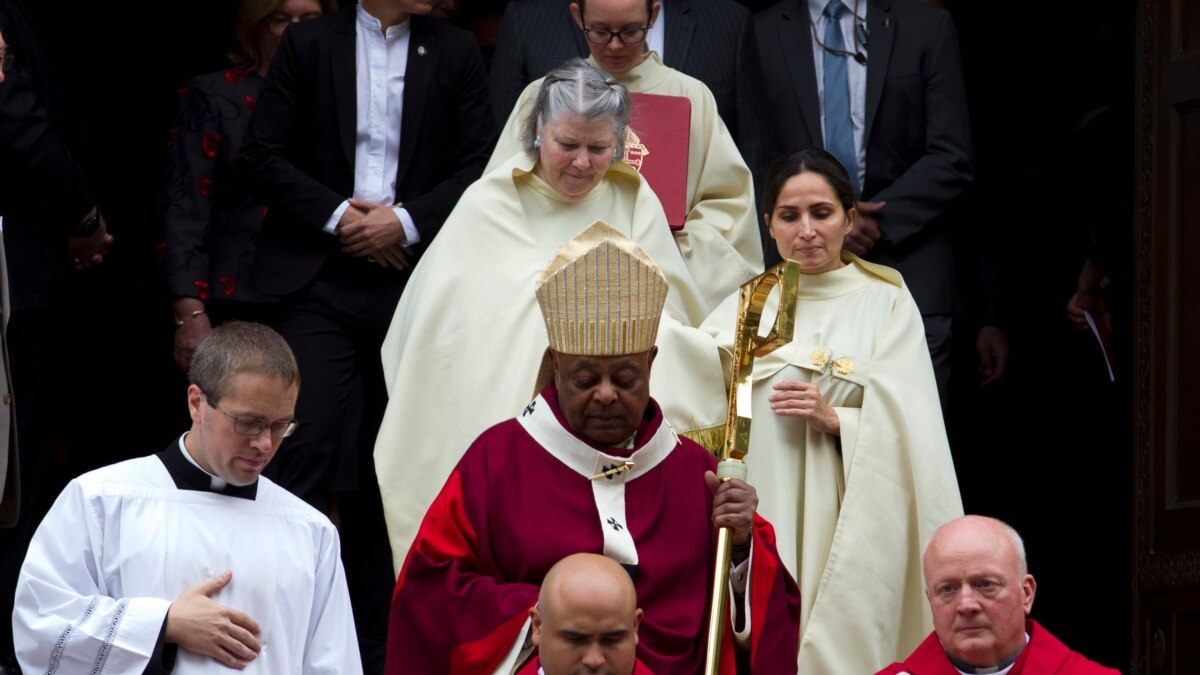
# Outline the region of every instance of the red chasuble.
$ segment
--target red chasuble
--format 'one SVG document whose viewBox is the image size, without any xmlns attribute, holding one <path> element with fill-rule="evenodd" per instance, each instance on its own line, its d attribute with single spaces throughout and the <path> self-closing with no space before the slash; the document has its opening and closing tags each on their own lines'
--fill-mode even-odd
<svg viewBox="0 0 1200 675">
<path fill-rule="evenodd" d="M 620 560 L 633 571 L 639 606 L 644 610 L 636 656 L 657 675 L 695 675 L 703 670 L 708 593 L 716 534 L 711 522 L 712 498 L 702 474 L 715 468 L 715 460 L 700 446 L 671 432 L 653 400 L 635 437 L 634 451 L 598 447 L 570 431 L 557 406 L 557 396 L 552 384 L 522 412 L 522 416 L 496 425 L 480 436 L 464 455 L 426 515 L 404 565 L 393 596 L 387 653 L 387 674 L 491 673 L 514 643 L 535 601 L 544 575 L 560 558 L 579 552 L 609 553 L 622 528 L 632 537 L 634 562 Z M 754 674 L 796 673 L 799 626 L 799 590 L 776 554 L 773 531 L 766 521 L 756 517 L 750 581 L 751 663 Z M 623 503 L 616 516 L 601 518 L 598 494 L 612 485 L 595 486 L 579 467 L 581 460 L 602 468 L 628 457 L 635 466 L 603 480 L 624 482 Z M 722 673 L 734 673 L 734 648 L 728 619 Z M 535 440 L 534 434 L 558 447 L 553 452 Z"/>
<path fill-rule="evenodd" d="M 1007 675 L 1120 675 L 1120 671 L 1102 666 L 1071 650 L 1034 620 L 1027 620 L 1026 627 L 1030 640 Z M 959 671 L 952 665 L 935 633 L 931 633 L 903 663 L 895 663 L 880 671 L 875 675 L 898 675 L 904 673 L 911 675 L 959 675 Z"/>
</svg>

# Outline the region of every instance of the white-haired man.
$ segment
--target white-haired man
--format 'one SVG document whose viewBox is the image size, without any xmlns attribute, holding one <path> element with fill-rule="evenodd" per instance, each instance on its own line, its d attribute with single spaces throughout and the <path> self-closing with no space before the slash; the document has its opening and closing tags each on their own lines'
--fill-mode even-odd
<svg viewBox="0 0 1200 675">
<path fill-rule="evenodd" d="M 983 673 L 1002 675 L 1117 675 L 1118 671 L 1100 665 L 1071 650 L 1035 621 L 1029 618 L 1037 586 L 1033 576 L 1028 574 L 1023 543 L 1017 531 L 997 519 L 979 516 L 965 516 L 945 524 L 935 532 L 927 546 L 923 563 L 927 594 L 933 615 L 935 630 L 902 664 L 896 662 L 876 675 L 952 675 Z"/>
</svg>

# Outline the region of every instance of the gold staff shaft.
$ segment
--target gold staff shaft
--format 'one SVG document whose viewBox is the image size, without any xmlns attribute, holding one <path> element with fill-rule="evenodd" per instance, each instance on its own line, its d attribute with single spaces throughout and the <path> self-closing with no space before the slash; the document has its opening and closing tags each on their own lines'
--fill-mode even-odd
<svg viewBox="0 0 1200 675">
<path fill-rule="evenodd" d="M 754 358 L 765 355 L 790 342 L 794 333 L 796 297 L 800 271 L 798 263 L 786 260 L 741 286 L 737 321 L 735 330 L 724 444 L 720 453 L 717 476 L 723 481 L 736 478 L 746 479 L 746 468 L 743 459 L 748 452 L 751 417 L 751 380 Z M 729 528 L 721 528 L 718 533 L 707 633 L 705 675 L 718 675 L 727 600 L 733 531 Z M 775 286 L 779 287 L 779 307 L 770 332 L 763 337 L 758 333 L 767 299 Z"/>
</svg>

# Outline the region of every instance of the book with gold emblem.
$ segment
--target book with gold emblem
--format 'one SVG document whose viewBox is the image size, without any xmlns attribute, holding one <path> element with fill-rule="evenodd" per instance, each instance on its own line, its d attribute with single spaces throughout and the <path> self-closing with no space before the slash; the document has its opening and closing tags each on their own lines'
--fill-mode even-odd
<svg viewBox="0 0 1200 675">
<path fill-rule="evenodd" d="M 686 201 L 691 112 L 691 101 L 685 97 L 630 92 L 632 111 L 630 124 L 627 128 L 624 161 L 643 176 L 661 202 L 669 225 L 674 230 L 683 229 L 687 214 Z"/>
</svg>

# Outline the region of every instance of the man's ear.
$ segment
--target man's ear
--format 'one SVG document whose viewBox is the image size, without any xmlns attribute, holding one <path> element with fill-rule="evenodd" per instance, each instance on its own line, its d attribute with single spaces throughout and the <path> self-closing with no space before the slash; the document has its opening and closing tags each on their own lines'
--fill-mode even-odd
<svg viewBox="0 0 1200 675">
<path fill-rule="evenodd" d="M 1031 574 L 1026 574 L 1022 582 L 1021 586 L 1024 598 L 1023 601 L 1024 612 L 1026 616 L 1030 615 L 1036 591 L 1036 582 L 1034 578 Z"/>
<path fill-rule="evenodd" d="M 206 395 L 196 384 L 190 384 L 187 391 L 188 409 L 193 424 L 199 424 L 202 413 L 202 407 L 206 401 Z"/>
<path fill-rule="evenodd" d="M 531 642 L 536 647 L 540 646 L 541 636 L 541 625 L 540 608 L 536 605 L 531 608 L 529 613 L 531 620 Z"/>
</svg>

